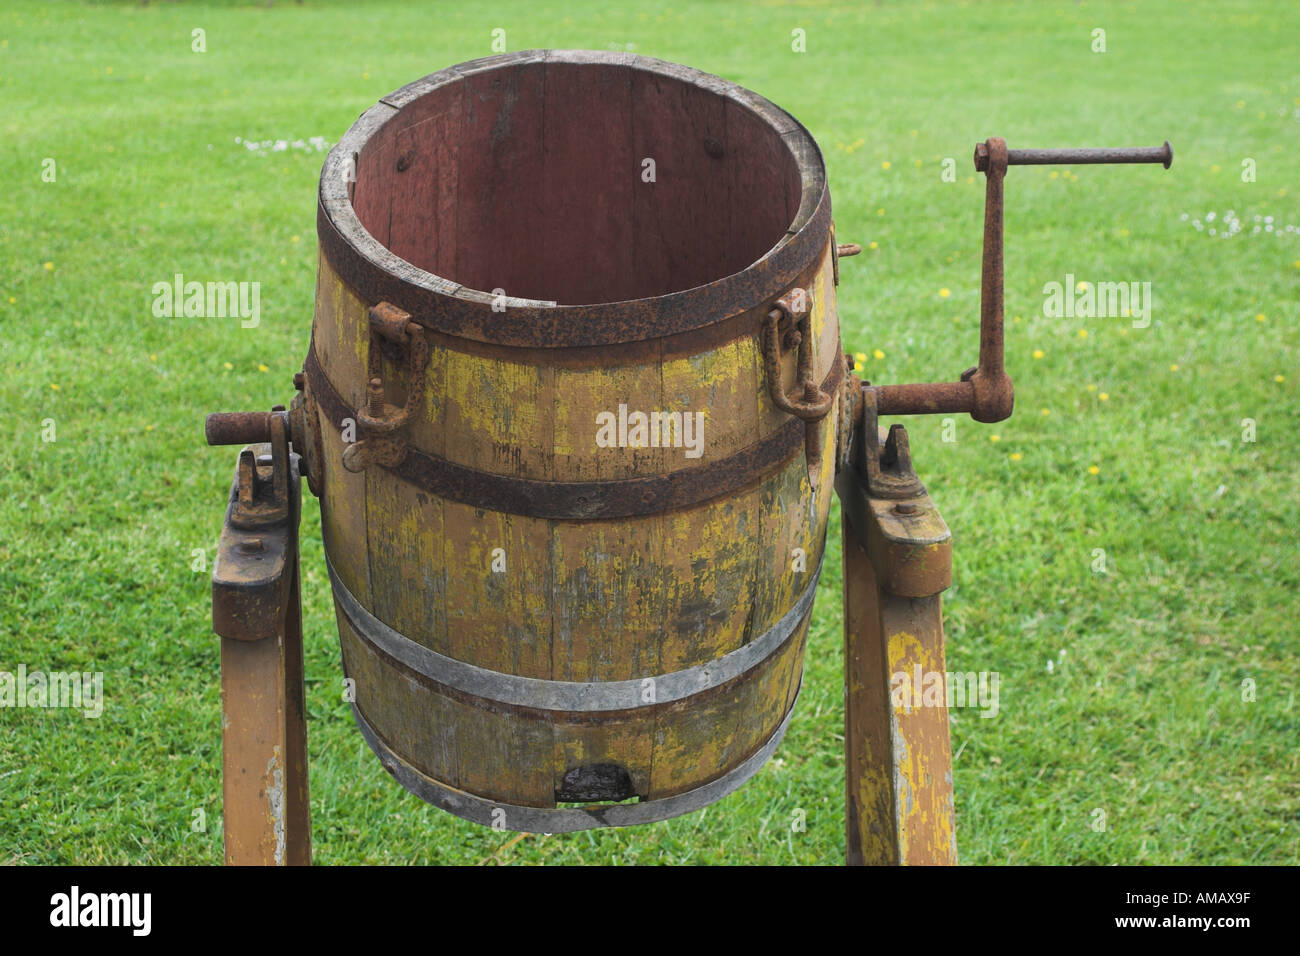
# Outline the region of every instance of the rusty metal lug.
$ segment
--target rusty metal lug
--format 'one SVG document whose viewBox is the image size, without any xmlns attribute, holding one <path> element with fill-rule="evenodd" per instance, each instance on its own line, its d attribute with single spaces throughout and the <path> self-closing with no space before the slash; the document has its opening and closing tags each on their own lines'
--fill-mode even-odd
<svg viewBox="0 0 1300 956">
<path fill-rule="evenodd" d="M 277 635 L 292 576 L 287 573 L 295 562 L 299 510 L 297 456 L 289 454 L 284 434 L 279 428 L 273 442 L 252 444 L 241 450 L 218 547 L 212 580 L 214 630 L 224 638 L 254 642 Z"/>
<path fill-rule="evenodd" d="M 934 595 L 949 587 L 952 580 L 951 533 L 912 469 L 906 432 L 902 425 L 893 425 L 883 443 L 875 415 L 870 406 L 871 390 L 864 389 L 863 416 L 854 429 L 852 466 L 839 472 L 834 485 L 846 520 L 867 553 L 883 586 L 896 596 L 922 598 Z"/>
<path fill-rule="evenodd" d="M 388 302 L 380 302 L 369 310 L 370 339 L 367 365 L 369 373 L 366 405 L 352 416 L 356 422 L 360 439 L 343 450 L 343 467 L 350 472 L 362 472 L 372 464 L 395 467 L 403 461 L 407 452 L 405 428 L 412 414 L 423 402 L 426 372 L 430 351 L 423 328 L 411 320 L 410 314 Z M 385 401 L 385 385 L 380 372 L 385 343 L 397 349 L 405 365 L 406 397 L 401 406 Z"/>
<path fill-rule="evenodd" d="M 244 448 L 239 455 L 231 510 L 227 520 L 234 527 L 247 530 L 256 529 L 278 524 L 285 520 L 289 510 L 288 485 L 291 467 L 296 472 L 296 467 L 289 449 L 287 420 L 280 409 L 270 417 L 271 441 Z M 253 447 L 265 449 L 261 455 L 254 454 Z"/>
<path fill-rule="evenodd" d="M 822 443 L 821 424 L 835 401 L 835 394 L 824 391 L 814 378 L 810 317 L 806 307 L 796 313 L 790 296 L 779 297 L 765 317 L 762 346 L 769 396 L 777 408 L 805 422 L 805 450 L 810 484 L 815 488 L 818 484 L 818 470 Z M 782 382 L 781 354 L 783 337 L 780 328 L 784 319 L 789 329 L 788 337 L 797 347 L 797 380 L 795 388 L 787 392 Z"/>
<path fill-rule="evenodd" d="M 905 429 L 900 423 L 890 427 L 882 443 L 875 389 L 868 387 L 860 388 L 861 402 L 851 441 L 851 467 L 845 470 L 854 472 L 868 495 L 873 497 L 890 500 L 913 498 L 926 493 L 913 468 L 910 453 L 910 443 Z"/>
</svg>

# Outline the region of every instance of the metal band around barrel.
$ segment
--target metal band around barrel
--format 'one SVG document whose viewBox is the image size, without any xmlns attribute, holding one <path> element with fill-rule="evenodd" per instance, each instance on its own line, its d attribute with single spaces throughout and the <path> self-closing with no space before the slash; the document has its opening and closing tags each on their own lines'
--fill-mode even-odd
<svg viewBox="0 0 1300 956">
<path fill-rule="evenodd" d="M 537 480 L 480 471 L 410 447 L 400 464 L 386 470 L 431 494 L 477 508 L 541 518 L 581 521 L 645 516 L 685 509 L 750 486 L 785 465 L 805 448 L 805 423 L 793 418 L 767 437 L 717 462 L 664 474 L 613 480 L 586 482 Z M 343 421 L 356 414 L 340 395 L 319 362 L 313 342 L 304 365 L 311 396 L 333 427 L 341 430 Z M 824 393 L 836 394 L 843 379 L 843 363 L 836 361 L 820 386 Z"/>
<path fill-rule="evenodd" d="M 705 664 L 654 677 L 654 703 L 644 702 L 645 679 L 598 682 L 559 681 L 506 674 L 443 655 L 414 641 L 385 624 L 363 606 L 340 579 L 327 555 L 326 561 L 335 599 L 359 636 L 389 656 L 428 679 L 471 696 L 513 706 L 566 713 L 625 711 L 662 705 L 697 695 L 743 675 L 781 649 L 812 607 L 821 568 L 820 564 L 794 604 L 768 631 L 739 648 Z"/>
<path fill-rule="evenodd" d="M 703 808 L 734 792 L 759 770 L 777 749 L 789 725 L 797 699 L 775 731 L 762 746 L 741 763 L 710 783 L 673 796 L 634 803 L 598 804 L 582 807 L 540 808 L 500 803 L 451 787 L 424 774 L 393 752 L 364 717 L 354 701 L 352 705 L 354 717 L 367 743 L 385 767 L 404 788 L 424 801 L 462 818 L 487 826 L 503 827 L 514 832 L 562 833 L 607 827 L 618 827 L 657 822 Z"/>
</svg>

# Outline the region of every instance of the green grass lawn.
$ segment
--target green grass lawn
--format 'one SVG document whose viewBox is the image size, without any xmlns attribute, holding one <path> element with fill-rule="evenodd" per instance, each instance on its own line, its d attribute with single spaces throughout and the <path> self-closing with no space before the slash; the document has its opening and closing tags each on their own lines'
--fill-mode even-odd
<svg viewBox="0 0 1300 956">
<path fill-rule="evenodd" d="M 1294 3 L 603 3 L 589 10 L 561 2 L 468 4 L 89 5 L 8 0 L 0 12 L 0 438 L 0 669 L 104 671 L 106 705 L 99 720 L 63 711 L 0 710 L 0 862 L 219 863 L 221 855 L 219 644 L 210 631 L 209 568 L 229 487 L 234 451 L 203 446 L 202 414 L 286 402 L 307 347 L 314 298 L 316 186 L 323 157 L 308 139 L 334 141 L 378 97 L 428 72 L 491 53 L 492 30 L 504 29 L 508 50 L 553 47 L 632 50 L 714 72 L 764 94 L 799 118 L 822 144 L 841 238 L 869 247 L 844 265 L 838 300 L 846 349 L 867 355 L 858 372 L 878 383 L 951 379 L 976 359 L 983 180 L 970 167 L 972 145 L 997 134 L 1014 146 L 1174 144 L 1174 167 L 1013 168 L 1007 179 L 1007 353 L 1018 396 L 1014 418 L 993 427 L 958 418 L 955 442 L 945 442 L 939 417 L 908 421 L 916 466 L 955 534 L 955 583 L 945 603 L 950 669 L 1001 673 L 999 716 L 957 710 L 952 722 L 959 853 L 964 863 L 1295 863 L 1300 855 L 1300 712 L 1296 709 L 1300 384 L 1300 8 Z M 367 750 L 340 695 L 341 670 L 314 498 L 306 498 L 303 547 L 313 832 L 318 863 L 838 863 L 844 855 L 839 543 L 831 534 L 799 707 L 778 756 L 745 788 L 707 810 L 648 828 L 520 839 L 457 820 L 406 795 Z M 150 288 L 180 272 L 188 278 L 261 282 L 261 321 L 154 318 Z M 1155 313 L 1146 329 L 1125 318 L 1047 318 L 1042 287 L 1069 274 L 1086 281 L 1150 281 Z M 247 149 L 240 141 L 286 140 L 286 149 Z M 791 52 L 793 29 L 806 30 L 807 53 Z M 193 29 L 205 30 L 206 53 L 191 52 Z M 795 809 L 807 811 L 807 832 L 791 832 Z M 1106 30 L 1106 53 L 1092 52 L 1095 28 Z M 955 158 L 956 182 L 943 181 L 944 158 Z"/>
</svg>

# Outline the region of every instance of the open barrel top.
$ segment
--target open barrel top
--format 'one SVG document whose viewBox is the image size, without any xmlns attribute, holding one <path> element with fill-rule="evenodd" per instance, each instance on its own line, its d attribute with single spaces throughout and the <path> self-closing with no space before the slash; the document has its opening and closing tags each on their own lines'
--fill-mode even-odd
<svg viewBox="0 0 1300 956">
<path fill-rule="evenodd" d="M 553 349 L 627 344 L 701 331 L 766 305 L 789 288 L 824 252 L 831 227 L 824 161 L 809 132 L 783 109 L 732 82 L 683 66 L 628 53 L 541 50 L 499 55 L 449 67 L 398 89 L 363 114 L 327 156 L 320 182 L 318 228 L 323 256 L 362 299 L 393 302 L 433 331 L 499 346 Z"/>
</svg>

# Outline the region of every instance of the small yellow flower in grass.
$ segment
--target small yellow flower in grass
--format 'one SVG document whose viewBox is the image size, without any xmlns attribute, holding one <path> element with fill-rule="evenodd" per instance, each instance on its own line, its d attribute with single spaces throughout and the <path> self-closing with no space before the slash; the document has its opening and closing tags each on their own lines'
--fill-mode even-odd
<svg viewBox="0 0 1300 956">
<path fill-rule="evenodd" d="M 233 364 L 229 362 L 226 362 L 222 364 L 226 370 L 233 370 Z"/>
<path fill-rule="evenodd" d="M 873 241 L 868 244 L 870 249 L 874 250 L 878 248 L 878 242 Z"/>
<path fill-rule="evenodd" d="M 148 431 L 152 431 L 156 428 L 154 424 L 147 424 L 145 430 Z"/>
<path fill-rule="evenodd" d="M 892 167 L 890 161 L 886 160 L 881 163 L 881 168 L 884 170 L 888 170 Z"/>
<path fill-rule="evenodd" d="M 1119 331 L 1122 336 L 1127 335 L 1129 331 L 1127 327 L 1121 327 Z"/>
<path fill-rule="evenodd" d="M 1089 287 L 1089 283 L 1085 280 L 1079 280 L 1076 284 L 1076 291 L 1084 291 Z"/>
<path fill-rule="evenodd" d="M 16 302 L 16 298 L 12 296 L 8 296 L 8 300 L 10 304 L 15 304 Z"/>
<path fill-rule="evenodd" d="M 55 267 L 52 261 L 48 261 L 44 263 L 44 269 L 47 271 L 53 271 Z"/>
<path fill-rule="evenodd" d="M 290 241 L 295 244 L 300 241 L 300 236 L 295 234 L 296 235 L 292 235 Z"/>
<path fill-rule="evenodd" d="M 879 349 L 873 350 L 873 355 L 875 359 L 880 360 L 885 358 L 885 353 Z"/>
<path fill-rule="evenodd" d="M 50 386 L 52 390 L 57 391 L 61 390 L 59 385 L 55 383 L 51 383 Z"/>
<path fill-rule="evenodd" d="M 1256 321 L 1262 323 L 1266 321 L 1266 317 L 1263 313 L 1255 315 Z M 1296 264 L 1300 267 L 1300 262 Z"/>
<path fill-rule="evenodd" d="M 281 265 L 287 264 L 287 260 L 285 257 L 281 257 L 279 261 Z"/>
<path fill-rule="evenodd" d="M 1218 164 L 1211 165 L 1211 172 L 1217 174 L 1221 168 Z"/>
<path fill-rule="evenodd" d="M 1088 471 L 1089 475 L 1098 475 L 1100 470 L 1098 466 L 1092 465 L 1094 466 L 1089 466 Z"/>
<path fill-rule="evenodd" d="M 951 291 L 947 288 L 941 288 L 938 293 L 941 298 L 947 298 L 951 295 Z"/>
<path fill-rule="evenodd" d="M 878 208 L 876 212 L 877 216 L 884 216 L 886 211 L 882 208 Z"/>
<path fill-rule="evenodd" d="M 113 73 L 113 69 L 110 65 L 104 69 L 106 70 L 105 71 L 106 75 L 110 75 Z"/>
<path fill-rule="evenodd" d="M 1051 413 L 1050 409 L 1044 408 L 1039 411 L 1042 416 L 1049 416 Z"/>
<path fill-rule="evenodd" d="M 1176 372 L 1179 370 L 1179 366 L 1176 364 L 1170 364 L 1169 368 L 1171 372 Z"/>
<path fill-rule="evenodd" d="M 1127 228 L 1120 228 L 1119 233 L 1120 237 L 1128 237 L 1130 233 Z"/>
<path fill-rule="evenodd" d="M 990 434 L 988 439 L 992 442 L 1000 442 L 1000 436 L 997 434 Z"/>
<path fill-rule="evenodd" d="M 1018 452 L 1014 452 L 1009 455 L 1010 460 L 1015 461 L 1020 461 L 1023 457 L 1022 453 Z"/>
<path fill-rule="evenodd" d="M 854 355 L 854 359 L 858 362 L 865 362 L 867 358 L 866 352 L 855 352 Z"/>
<path fill-rule="evenodd" d="M 1281 383 L 1285 381 L 1285 377 L 1280 374 L 1274 375 L 1274 382 Z"/>
<path fill-rule="evenodd" d="M 367 80 L 370 78 L 370 74 L 367 72 L 363 72 L 362 77 L 363 80 Z"/>
<path fill-rule="evenodd" d="M 1284 187 L 1279 189 L 1277 193 L 1278 197 L 1284 197 L 1287 195 L 1288 191 L 1286 187 Z"/>
<path fill-rule="evenodd" d="M 1032 354 L 1033 359 L 1043 359 L 1045 354 L 1043 350 L 1039 349 L 1035 349 Z"/>
<path fill-rule="evenodd" d="M 1050 174 L 1050 179 L 1058 179 L 1060 175 L 1058 171 L 1053 170 Z"/>
<path fill-rule="evenodd" d="M 1013 317 L 1013 323 L 1018 324 L 1022 322 L 1022 317 L 1018 315 Z"/>
<path fill-rule="evenodd" d="M 1098 396 L 1099 400 L 1104 402 L 1109 400 L 1109 394 L 1105 392 L 1101 392 Z"/>
<path fill-rule="evenodd" d="M 268 366 L 264 364 L 259 364 L 257 367 L 259 372 L 265 372 L 269 371 Z"/>
<path fill-rule="evenodd" d="M 1244 100 L 1239 100 L 1235 104 L 1235 109 L 1244 109 L 1246 104 Z"/>
<path fill-rule="evenodd" d="M 1087 329 L 1082 328 L 1078 330 L 1078 337 L 1081 339 L 1086 339 L 1088 335 Z"/>
<path fill-rule="evenodd" d="M 149 356 L 149 360 L 152 362 L 156 362 L 157 358 L 156 354 L 151 353 Z"/>
</svg>

